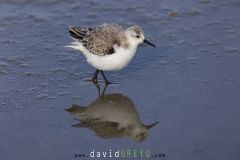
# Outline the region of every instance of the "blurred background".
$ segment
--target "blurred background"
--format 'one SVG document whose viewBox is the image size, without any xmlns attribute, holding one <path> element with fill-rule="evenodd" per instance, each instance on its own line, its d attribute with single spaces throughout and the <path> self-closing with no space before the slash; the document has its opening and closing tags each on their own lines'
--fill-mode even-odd
<svg viewBox="0 0 240 160">
<path fill-rule="evenodd" d="M 115 1 L 105 0 L 101 1 L 93 0 L 80 1 L 74 0 L 1 0 L 0 5 L 0 139 L 0 159 L 4 160 L 49 159 L 55 160 L 77 159 L 73 155 L 81 153 L 90 153 L 93 149 L 97 151 L 103 151 L 123 149 L 150 149 L 152 153 L 164 153 L 169 160 L 185 159 L 198 160 L 223 160 L 227 159 L 236 160 L 240 159 L 240 130 L 239 126 L 240 118 L 240 47 L 240 0 L 171 0 L 147 1 L 129 0 Z M 107 76 L 118 84 L 110 85 L 106 90 L 106 94 L 120 93 L 125 96 L 131 107 L 132 116 L 139 116 L 138 124 L 149 124 L 159 121 L 157 125 L 148 130 L 145 139 L 139 142 L 124 134 L 118 138 L 104 138 L 96 134 L 95 130 L 85 127 L 77 128 L 72 126 L 78 122 L 65 110 L 73 104 L 88 106 L 98 98 L 98 92 L 95 85 L 84 80 L 90 77 L 95 70 L 85 62 L 85 58 L 77 52 L 63 47 L 72 41 L 68 35 L 68 25 L 74 25 L 84 27 L 100 25 L 107 22 L 112 22 L 128 27 L 132 25 L 139 25 L 144 29 L 146 37 L 159 47 L 153 48 L 145 45 L 139 48 L 130 65 L 121 71 L 117 72 L 106 72 Z M 104 85 L 100 85 L 102 90 Z"/>
</svg>

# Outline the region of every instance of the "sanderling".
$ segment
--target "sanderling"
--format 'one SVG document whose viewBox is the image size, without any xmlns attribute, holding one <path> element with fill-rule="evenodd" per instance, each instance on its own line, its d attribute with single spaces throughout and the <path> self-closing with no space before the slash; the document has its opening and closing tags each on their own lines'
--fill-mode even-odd
<svg viewBox="0 0 240 160">
<path fill-rule="evenodd" d="M 103 71 L 109 71 L 120 70 L 125 67 L 126 67 L 133 57 L 135 55 L 138 45 L 142 43 L 146 43 L 154 47 L 156 46 L 150 42 L 146 39 L 145 39 L 143 30 L 138 26 L 133 26 L 126 29 L 125 30 L 120 26 L 116 24 L 103 24 L 97 27 L 87 28 L 82 28 L 71 26 L 69 28 L 70 37 L 76 40 L 70 44 L 71 45 L 66 46 L 74 49 L 79 50 L 84 54 L 89 64 L 96 68 L 96 71 L 91 79 L 95 82 L 97 81 L 97 77 L 99 72 L 101 73 L 106 83 L 110 83 L 105 76 Z"/>
</svg>

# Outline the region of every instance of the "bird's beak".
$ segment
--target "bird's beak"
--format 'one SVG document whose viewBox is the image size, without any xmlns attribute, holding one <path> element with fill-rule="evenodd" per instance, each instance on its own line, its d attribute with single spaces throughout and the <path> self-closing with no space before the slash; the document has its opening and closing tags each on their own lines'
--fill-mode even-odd
<svg viewBox="0 0 240 160">
<path fill-rule="evenodd" d="M 144 39 L 143 43 L 149 44 L 150 45 L 154 47 L 157 47 L 155 45 L 150 42 L 146 39 Z"/>
<path fill-rule="evenodd" d="M 149 125 L 146 125 L 146 128 L 149 129 L 153 127 L 159 123 L 158 121 L 156 122 L 155 122 Z"/>
</svg>

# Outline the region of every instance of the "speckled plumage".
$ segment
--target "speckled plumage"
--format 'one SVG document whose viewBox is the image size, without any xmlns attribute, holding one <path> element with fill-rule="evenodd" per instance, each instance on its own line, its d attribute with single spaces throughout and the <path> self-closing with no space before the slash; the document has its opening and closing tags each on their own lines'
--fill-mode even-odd
<svg viewBox="0 0 240 160">
<path fill-rule="evenodd" d="M 127 42 L 126 37 L 123 33 L 124 31 L 122 27 L 116 24 L 104 24 L 98 27 L 89 28 L 69 27 L 70 36 L 81 43 L 88 51 L 96 55 L 103 56 L 107 54 L 111 54 L 115 53 L 113 45 L 122 46 L 125 48 L 129 47 Z"/>
</svg>

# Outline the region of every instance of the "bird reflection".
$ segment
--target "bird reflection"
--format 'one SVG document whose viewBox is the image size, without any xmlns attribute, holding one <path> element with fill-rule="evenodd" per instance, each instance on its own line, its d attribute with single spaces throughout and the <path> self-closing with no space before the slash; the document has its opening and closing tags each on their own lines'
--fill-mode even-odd
<svg viewBox="0 0 240 160">
<path fill-rule="evenodd" d="M 105 94 L 107 86 L 106 84 L 101 94 L 100 92 L 100 86 L 97 84 L 95 84 L 98 90 L 99 96 L 92 103 L 87 106 L 75 105 L 74 103 L 71 107 L 65 110 L 69 112 L 80 122 L 72 127 L 81 128 L 88 128 L 92 130 L 100 137 L 105 139 L 114 138 L 118 138 L 122 137 L 127 136 L 131 139 L 137 141 L 141 141 L 145 140 L 148 135 L 148 130 L 158 124 L 158 122 L 155 122 L 149 125 L 144 125 L 141 121 L 138 114 L 134 104 L 128 97 L 124 95 L 119 93 Z"/>
</svg>

